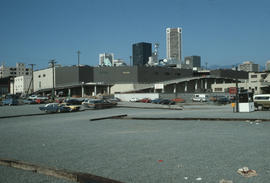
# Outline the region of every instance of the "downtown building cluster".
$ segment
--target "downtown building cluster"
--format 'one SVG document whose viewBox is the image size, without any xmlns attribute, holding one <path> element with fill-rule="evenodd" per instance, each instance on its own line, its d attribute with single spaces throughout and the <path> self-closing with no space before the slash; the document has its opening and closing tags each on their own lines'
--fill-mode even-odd
<svg viewBox="0 0 270 183">
<path fill-rule="evenodd" d="M 245 84 L 242 88 L 258 93 L 270 93 L 270 76 L 268 75 L 270 70 L 270 62 L 266 62 L 266 72 L 259 73 L 259 65 L 249 61 L 239 65 L 238 70 L 228 69 L 207 70 L 201 67 L 201 57 L 196 55 L 187 56 L 182 59 L 182 28 L 166 28 L 166 49 L 167 57 L 160 60 L 158 51 L 159 47 L 158 43 L 154 43 L 154 51 L 152 51 L 152 43 L 142 42 L 132 44 L 132 56 L 130 56 L 130 65 L 128 66 L 123 59 L 115 59 L 114 53 L 103 53 L 99 54 L 99 65 L 95 67 L 84 65 L 76 65 L 63 67 L 59 65 L 53 66 L 49 66 L 48 68 L 32 72 L 32 68 L 28 68 L 22 63 L 17 63 L 16 67 L 7 67 L 3 65 L 0 68 L 0 94 L 12 93 L 25 95 L 35 93 L 46 95 L 50 93 L 52 88 L 54 88 L 55 94 L 62 93 L 66 96 L 93 96 L 99 94 L 109 94 L 131 92 L 156 92 L 171 93 L 204 92 L 227 92 L 229 88 L 235 86 L 235 80 L 238 79 Z M 157 85 L 162 87 L 155 88 Z"/>
</svg>

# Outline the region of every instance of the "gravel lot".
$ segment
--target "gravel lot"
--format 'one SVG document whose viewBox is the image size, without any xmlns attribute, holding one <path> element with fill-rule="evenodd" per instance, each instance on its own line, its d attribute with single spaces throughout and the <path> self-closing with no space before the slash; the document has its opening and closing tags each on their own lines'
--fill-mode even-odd
<svg viewBox="0 0 270 183">
<path fill-rule="evenodd" d="M 270 181 L 270 145 L 269 141 L 270 135 L 270 122 L 259 123 L 224 121 L 203 121 L 143 120 L 126 120 L 114 119 L 95 121 L 88 121 L 92 118 L 123 114 L 136 117 L 216 117 L 249 118 L 270 118 L 269 110 L 249 113 L 233 113 L 230 105 L 223 106 L 205 105 L 185 105 L 183 110 L 151 109 L 116 108 L 101 110 L 88 110 L 82 112 L 0 119 L 0 158 L 9 158 L 57 168 L 84 172 L 102 176 L 125 182 L 135 183 L 147 182 L 151 183 L 178 182 L 218 182 L 222 179 L 231 180 L 235 183 L 265 183 Z M 42 182 L 69 182 L 55 178 L 0 166 L 0 182 L 10 183 L 25 182 L 33 183 Z M 4 116 L 17 114 L 40 113 L 36 105 L 28 105 L 24 106 L 0 106 L 0 115 Z M 244 165 L 257 171 L 258 176 L 249 178 L 243 177 L 235 172 Z M 144 107 L 148 104 L 135 104 Z"/>
</svg>

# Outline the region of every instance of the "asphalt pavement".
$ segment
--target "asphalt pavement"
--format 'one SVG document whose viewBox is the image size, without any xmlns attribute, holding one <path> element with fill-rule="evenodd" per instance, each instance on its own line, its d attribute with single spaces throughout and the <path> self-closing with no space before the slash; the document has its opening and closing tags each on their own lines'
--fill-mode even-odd
<svg viewBox="0 0 270 183">
<path fill-rule="evenodd" d="M 177 182 L 218 182 L 222 179 L 231 180 L 235 183 L 268 183 L 270 178 L 270 145 L 269 141 L 270 133 L 270 122 L 228 121 L 207 121 L 145 120 L 110 119 L 95 121 L 88 120 L 94 118 L 125 114 L 135 117 L 190 117 L 259 118 L 270 118 L 270 111 L 258 111 L 250 113 L 233 113 L 230 105 L 223 106 L 205 105 L 184 105 L 182 110 L 126 108 L 116 108 L 100 110 L 90 110 L 79 112 L 37 116 L 31 116 L 0 119 L 0 158 L 10 158 L 46 166 L 89 173 L 125 182 L 133 183 L 146 182 L 152 183 Z M 60 179 L 6 167 L 0 165 L 0 182 L 10 183 L 25 182 L 33 183 L 42 182 L 69 182 Z M 0 106 L 0 115 L 38 113 L 37 105 L 27 105 L 23 106 Z M 237 169 L 247 166 L 257 172 L 258 176 L 247 178 L 238 174 Z M 148 104 L 135 104 L 143 107 Z"/>
</svg>

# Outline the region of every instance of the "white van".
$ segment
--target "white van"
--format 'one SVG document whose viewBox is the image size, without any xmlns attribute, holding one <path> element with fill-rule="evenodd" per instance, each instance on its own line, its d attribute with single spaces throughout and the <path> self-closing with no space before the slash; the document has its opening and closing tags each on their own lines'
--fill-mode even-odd
<svg viewBox="0 0 270 183">
<path fill-rule="evenodd" d="M 194 102 L 207 102 L 209 100 L 209 96 L 206 94 L 194 94 L 192 100 Z"/>
<path fill-rule="evenodd" d="M 270 107 L 270 94 L 261 94 L 259 95 L 254 95 L 253 99 L 254 103 L 254 105 L 258 110 L 269 109 Z"/>
</svg>

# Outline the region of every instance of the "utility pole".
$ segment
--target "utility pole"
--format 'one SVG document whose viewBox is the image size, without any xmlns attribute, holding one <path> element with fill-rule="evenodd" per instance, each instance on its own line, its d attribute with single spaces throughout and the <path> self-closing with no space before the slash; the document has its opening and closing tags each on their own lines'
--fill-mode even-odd
<svg viewBox="0 0 270 183">
<path fill-rule="evenodd" d="M 80 53 L 82 53 L 78 50 L 77 52 L 78 56 L 78 68 L 80 64 Z"/>
<path fill-rule="evenodd" d="M 53 84 L 52 91 L 52 100 L 54 100 L 55 96 L 54 97 L 55 93 L 54 95 L 55 89 L 55 81 L 54 83 L 55 78 L 54 80 L 55 76 L 54 77 L 55 71 L 54 73 L 55 69 L 55 65 L 56 61 L 54 60 L 49 61 L 50 65 L 51 63 L 52 71 L 52 80 Z"/>
<path fill-rule="evenodd" d="M 236 75 L 236 112 L 239 112 L 239 97 L 238 84 L 238 78 Z M 234 67 L 236 68 L 236 72 L 238 72 L 238 66 Z"/>
<path fill-rule="evenodd" d="M 27 64 L 31 66 L 32 71 L 31 76 L 32 76 L 29 88 L 30 87 L 32 83 L 32 92 L 31 93 L 35 92 L 34 91 L 34 86 L 33 75 L 34 69 L 34 65 L 37 65 L 35 64 Z"/>
</svg>

